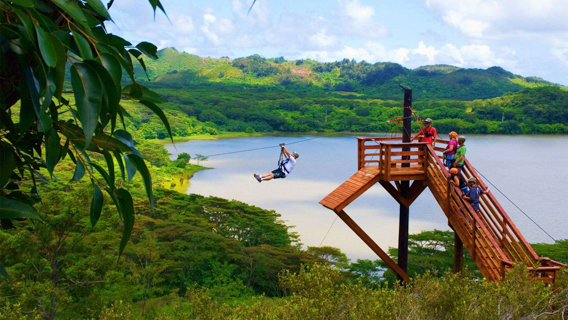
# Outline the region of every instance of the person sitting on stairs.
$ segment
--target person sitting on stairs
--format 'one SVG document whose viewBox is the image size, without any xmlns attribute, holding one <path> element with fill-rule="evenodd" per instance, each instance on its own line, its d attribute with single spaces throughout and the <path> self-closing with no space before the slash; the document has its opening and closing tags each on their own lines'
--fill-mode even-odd
<svg viewBox="0 0 568 320">
<path fill-rule="evenodd" d="M 285 147 L 285 143 L 280 143 L 281 151 L 281 158 L 278 165 L 279 167 L 271 172 L 265 174 L 261 176 L 255 173 L 254 176 L 259 183 L 263 181 L 268 181 L 274 179 L 285 178 L 293 169 L 299 156 L 298 152 L 294 152 L 290 153 Z"/>
</svg>

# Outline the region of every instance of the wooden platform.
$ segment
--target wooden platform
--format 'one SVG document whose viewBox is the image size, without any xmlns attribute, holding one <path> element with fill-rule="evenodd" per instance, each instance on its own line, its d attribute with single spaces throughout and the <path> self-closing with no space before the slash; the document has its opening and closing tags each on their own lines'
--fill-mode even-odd
<svg viewBox="0 0 568 320">
<path fill-rule="evenodd" d="M 377 166 L 369 167 L 363 167 L 346 181 L 337 188 L 322 200 L 319 203 L 335 212 L 339 212 L 356 199 L 368 189 L 379 181 L 379 170 Z"/>
</svg>

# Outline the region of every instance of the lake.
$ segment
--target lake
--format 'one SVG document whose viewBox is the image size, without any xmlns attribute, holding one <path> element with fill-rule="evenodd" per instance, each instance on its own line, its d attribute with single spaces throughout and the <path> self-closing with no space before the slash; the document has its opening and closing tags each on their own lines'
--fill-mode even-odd
<svg viewBox="0 0 568 320">
<path fill-rule="evenodd" d="M 294 226 L 291 230 L 298 233 L 304 246 L 328 245 L 340 248 L 351 259 L 379 259 L 339 218 L 329 230 L 336 217 L 335 213 L 317 203 L 357 171 L 357 144 L 354 136 L 336 137 L 292 136 L 286 137 L 263 137 L 228 139 L 208 141 L 188 141 L 165 146 L 174 158 L 180 153 L 211 155 L 274 146 L 270 148 L 253 151 L 213 156 L 201 164 L 215 169 L 198 172 L 192 179 L 187 192 L 238 200 L 253 205 L 278 212 L 287 225 Z M 568 221 L 568 167 L 564 163 L 568 157 L 568 136 L 520 136 L 470 135 L 466 142 L 468 158 L 472 165 L 555 239 L 567 239 Z M 398 244 L 398 204 L 378 183 L 344 210 L 385 250 Z M 410 233 L 416 233 L 426 230 L 449 230 L 447 219 L 427 188 L 410 207 Z M 508 201 L 486 180 L 488 186 L 527 240 L 532 243 L 552 241 L 548 236 Z M 297 151 L 300 155 L 295 169 L 287 178 L 259 183 L 253 178 L 253 173 L 263 174 L 276 168 L 280 152 L 278 144 L 285 141 L 291 151 Z M 291 143 L 314 138 L 291 145 Z"/>
</svg>

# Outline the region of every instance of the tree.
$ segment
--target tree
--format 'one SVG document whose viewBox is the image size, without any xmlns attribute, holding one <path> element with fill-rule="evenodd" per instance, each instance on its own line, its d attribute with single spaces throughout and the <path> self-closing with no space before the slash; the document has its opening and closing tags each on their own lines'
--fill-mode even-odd
<svg viewBox="0 0 568 320">
<path fill-rule="evenodd" d="M 208 160 L 208 157 L 200 154 L 197 154 L 196 153 L 195 158 L 197 161 L 197 165 L 199 165 L 200 161 L 204 161 Z"/>
<path fill-rule="evenodd" d="M 68 156 L 76 164 L 73 180 L 79 180 L 86 176 L 92 180 L 93 194 L 90 213 L 93 226 L 98 221 L 103 203 L 102 189 L 106 191 L 116 206 L 124 225 L 119 251 L 120 256 L 129 238 L 134 224 L 134 206 L 130 192 L 115 185 L 115 160 L 124 179 L 131 180 L 137 170 L 141 173 L 150 205 L 154 206 L 151 178 L 145 163 L 126 129 L 124 118 L 127 114 L 121 104 L 121 99 L 129 99 L 144 105 L 161 118 L 171 138 L 170 126 L 163 112 L 156 104 L 166 101 L 135 81 L 133 59 L 137 60 L 145 71 L 144 55 L 157 60 L 156 46 L 145 41 L 134 46 L 119 36 L 107 32 L 104 23 L 112 20 L 107 10 L 113 4 L 113 0 L 105 7 L 100 0 L 15 0 L 0 2 L 0 217 L 3 227 L 9 227 L 14 218 L 41 219 L 32 205 L 40 199 L 36 185 L 38 179 L 47 181 L 38 171 L 45 167 L 52 177 L 58 162 Z M 107 169 L 90 159 L 94 155 L 102 155 Z M 165 12 L 160 0 L 150 0 L 151 7 Z M 29 192 L 20 191 L 21 182 L 28 182 L 31 186 Z M 64 90 L 66 75 L 70 75 L 71 90 Z M 129 79 L 122 79 L 124 72 Z M 121 122 L 124 129 L 117 129 Z"/>
</svg>

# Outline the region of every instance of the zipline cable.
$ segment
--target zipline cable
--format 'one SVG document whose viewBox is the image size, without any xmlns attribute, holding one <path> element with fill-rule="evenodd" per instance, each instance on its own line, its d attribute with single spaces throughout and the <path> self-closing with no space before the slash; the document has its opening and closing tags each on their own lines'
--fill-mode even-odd
<svg viewBox="0 0 568 320">
<path fill-rule="evenodd" d="M 549 237 L 555 242 L 558 241 L 554 238 L 545 230 L 535 221 L 526 213 L 509 198 L 500 190 L 488 179 L 476 168 L 473 169 L 480 175 L 488 182 L 501 194 L 512 204 L 540 229 Z"/>
<path fill-rule="evenodd" d="M 263 147 L 248 149 L 222 153 L 214 154 L 206 156 L 207 158 L 216 156 L 232 154 L 239 153 L 254 151 L 273 148 L 278 147 L 276 146 L 265 146 L 267 147 Z M 320 138 L 327 137 L 333 135 L 340 134 L 353 131 L 353 129 L 349 129 L 351 130 L 340 131 L 342 132 L 336 132 L 320 136 L 313 137 L 287 143 L 286 144 L 286 145 L 290 145 L 304 142 Z M 356 130 L 369 127 L 373 125 L 371 124 L 367 125 L 354 128 L 356 129 Z"/>
<path fill-rule="evenodd" d="M 336 221 L 338 217 L 339 216 L 336 216 L 327 232 L 323 238 L 319 245 L 319 247 L 321 247 L 324 241 L 332 228 Z"/>
</svg>

